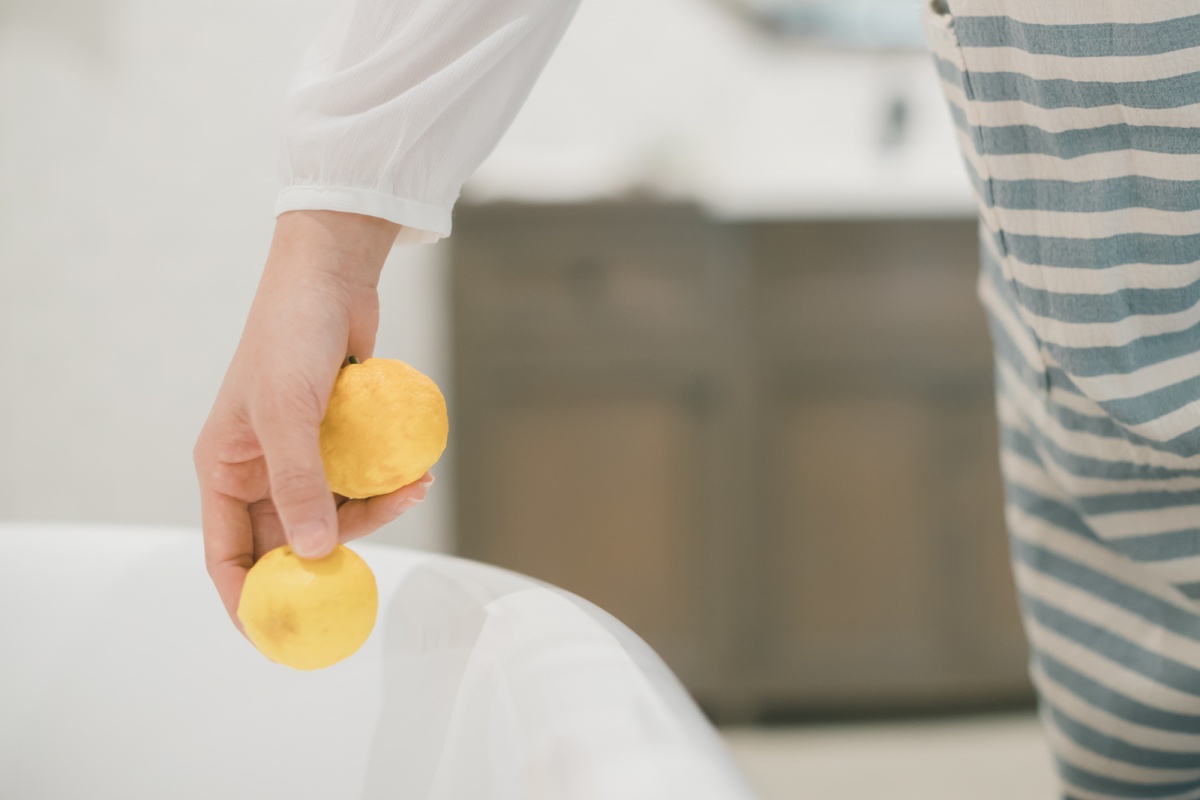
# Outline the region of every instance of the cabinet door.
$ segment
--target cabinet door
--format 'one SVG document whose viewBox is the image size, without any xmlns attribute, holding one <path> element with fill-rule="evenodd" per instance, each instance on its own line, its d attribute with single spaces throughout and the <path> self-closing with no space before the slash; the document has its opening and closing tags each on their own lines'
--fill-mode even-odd
<svg viewBox="0 0 1200 800">
<path fill-rule="evenodd" d="M 991 353 L 983 314 L 975 297 L 976 249 L 972 224 L 966 223 L 878 223 L 771 226 L 756 230 L 753 252 L 761 493 L 758 527 L 761 535 L 757 685 L 764 705 L 808 711 L 1010 701 L 1030 697 L 1004 532 L 991 382 Z"/>
<path fill-rule="evenodd" d="M 460 459 L 460 551 L 467 556 L 525 573 L 576 593 L 607 610 L 644 638 L 692 688 L 710 682 L 714 596 L 710 586 L 707 553 L 713 497 L 702 465 L 712 457 L 705 402 L 698 402 L 698 377 L 668 365 L 652 370 L 581 369 L 580 365 L 516 367 L 499 360 L 480 373 L 489 376 L 486 406 L 478 406 L 462 419 L 463 455 Z"/>
<path fill-rule="evenodd" d="M 942 404 L 938 420 L 941 446 L 937 463 L 937 484 L 945 488 L 938 500 L 943 519 L 945 548 L 943 561 L 951 571 L 947 592 L 956 599 L 952 609 L 951 629 L 957 645 L 953 652 L 962 668 L 978 679 L 980 699 L 1027 696 L 1031 690 L 1027 678 L 1027 647 L 1021 623 L 1011 567 L 1008 536 L 1001 511 L 1004 500 L 997 450 L 998 430 L 993 401 L 989 397 L 972 403 Z"/>
<path fill-rule="evenodd" d="M 781 701 L 828 706 L 930 690 L 946 677 L 945 604 L 946 592 L 939 548 L 939 523 L 930 468 L 937 421 L 921 397 L 883 394 L 858 396 L 845 392 L 781 395 L 768 417 L 776 433 L 766 455 L 763 598 L 768 631 L 763 650 L 767 691 Z"/>
</svg>

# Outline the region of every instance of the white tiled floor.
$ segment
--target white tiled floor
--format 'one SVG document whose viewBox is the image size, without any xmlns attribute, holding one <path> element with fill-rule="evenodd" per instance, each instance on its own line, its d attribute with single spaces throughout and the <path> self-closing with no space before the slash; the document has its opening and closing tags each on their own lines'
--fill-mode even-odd
<svg viewBox="0 0 1200 800">
<path fill-rule="evenodd" d="M 1032 714 L 1012 714 L 954 720 L 781 728 L 728 728 L 721 730 L 735 757 L 764 800 L 964 800 L 1053 800 L 1058 797 L 1051 762 L 1036 719 Z"/>
</svg>

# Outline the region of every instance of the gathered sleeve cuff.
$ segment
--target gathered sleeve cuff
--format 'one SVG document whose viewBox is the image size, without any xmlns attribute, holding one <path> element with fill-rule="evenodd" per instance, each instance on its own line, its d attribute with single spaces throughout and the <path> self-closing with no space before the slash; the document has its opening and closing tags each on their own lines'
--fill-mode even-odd
<svg viewBox="0 0 1200 800">
<path fill-rule="evenodd" d="M 572 18 L 579 0 L 347 0 L 310 48 L 297 73 L 285 103 L 279 166 L 281 188 L 275 207 L 276 215 L 292 210 L 319 209 L 353 212 L 387 219 L 402 225 L 398 243 L 434 242 L 450 234 L 452 210 L 464 184 L 507 130 Z"/>
</svg>

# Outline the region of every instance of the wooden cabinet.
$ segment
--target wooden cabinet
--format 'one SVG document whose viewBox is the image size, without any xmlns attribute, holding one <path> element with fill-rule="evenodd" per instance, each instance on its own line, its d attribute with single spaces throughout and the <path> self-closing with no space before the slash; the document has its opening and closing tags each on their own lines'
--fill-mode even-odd
<svg viewBox="0 0 1200 800">
<path fill-rule="evenodd" d="M 460 487 L 457 529 L 460 553 L 548 580 L 599 604 L 644 636 L 717 719 L 1002 702 L 1030 697 L 1003 532 L 988 337 L 974 291 L 976 254 L 973 222 L 959 221 L 737 225 L 712 222 L 691 206 L 650 203 L 546 207 L 499 205 L 459 210 L 453 249 L 454 413 Z"/>
<path fill-rule="evenodd" d="M 730 255 L 723 234 L 690 208 L 614 207 L 530 209 L 500 206 L 459 212 L 454 240 L 455 423 L 460 483 L 457 534 L 462 554 L 519 571 L 569 589 L 608 610 L 649 641 L 690 686 L 717 692 L 727 671 L 714 661 L 730 619 L 722 600 L 732 592 L 719 548 L 730 545 L 717 526 L 729 523 L 729 499 L 720 482 L 730 428 L 714 405 L 714 394 L 727 383 L 723 358 L 715 354 L 727 305 Z"/>
<path fill-rule="evenodd" d="M 982 312 L 974 296 L 976 241 L 973 222 L 926 221 L 757 226 L 751 231 L 745 268 L 752 274 L 753 357 L 756 361 L 757 461 L 764 469 L 756 532 L 760 539 L 760 616 L 766 633 L 757 645 L 758 694 L 778 710 L 847 710 L 909 705 L 989 704 L 1028 695 L 1023 644 L 1007 557 L 992 394 L 990 345 Z"/>
</svg>

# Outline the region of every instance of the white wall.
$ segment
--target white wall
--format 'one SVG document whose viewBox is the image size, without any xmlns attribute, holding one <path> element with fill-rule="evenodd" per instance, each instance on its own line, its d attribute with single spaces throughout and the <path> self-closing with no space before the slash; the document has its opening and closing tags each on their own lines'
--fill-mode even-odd
<svg viewBox="0 0 1200 800">
<path fill-rule="evenodd" d="M 236 343 L 269 242 L 275 190 L 276 114 L 293 66 L 332 5 L 324 0 L 172 0 L 4 0 L 0 13 L 0 519 L 47 519 L 197 525 L 200 517 L 190 452 Z M 387 267 L 381 289 L 383 317 L 377 353 L 412 362 L 449 389 L 444 329 L 444 265 L 436 247 L 399 250 Z M 447 547 L 451 475 L 443 462 L 432 497 L 381 534 L 380 539 L 419 547 Z"/>
</svg>

